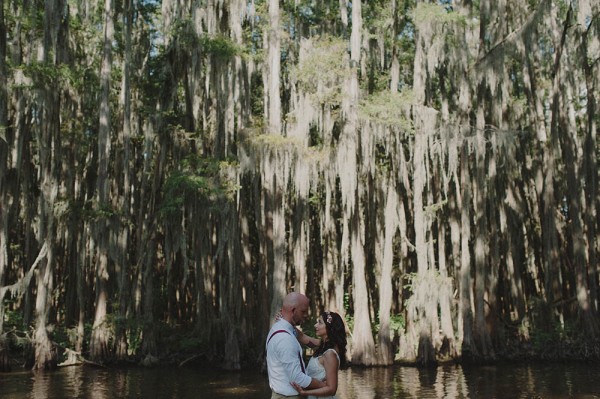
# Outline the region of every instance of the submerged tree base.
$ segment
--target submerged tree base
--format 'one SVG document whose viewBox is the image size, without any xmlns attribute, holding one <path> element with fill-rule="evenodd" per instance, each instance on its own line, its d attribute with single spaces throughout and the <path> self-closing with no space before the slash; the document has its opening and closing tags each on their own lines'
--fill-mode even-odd
<svg viewBox="0 0 600 399">
<path fill-rule="evenodd" d="M 415 359 L 409 360 L 396 358 L 393 365 L 420 367 L 434 367 L 446 364 L 477 365 L 490 365 L 508 361 L 520 363 L 534 362 L 593 361 L 600 361 L 600 340 L 585 339 L 584 337 L 547 336 L 537 332 L 530 341 L 515 339 L 506 341 L 501 349 L 495 348 L 495 356 L 485 358 L 463 348 L 462 356 L 437 356 L 434 363 L 421 364 Z M 91 362 L 86 352 L 81 353 L 65 347 L 57 346 L 57 366 L 73 366 L 80 365 L 110 367 L 174 367 L 197 368 L 207 367 L 228 370 L 228 364 L 222 344 L 200 341 L 192 331 L 170 331 L 168 335 L 162 333 L 157 343 L 161 353 L 143 356 L 138 354 L 132 354 L 122 359 L 115 358 L 102 364 Z M 4 341 L 4 349 L 0 373 L 22 369 L 32 369 L 34 354 L 32 350 L 31 342 L 26 342 L 25 334 L 10 334 Z M 254 348 L 247 348 L 241 351 L 240 369 L 244 369 L 262 367 L 265 361 L 258 348 L 262 346 L 261 342 Z M 351 367 L 367 367 L 355 364 Z M 58 337 L 52 337 L 53 341 Z"/>
</svg>

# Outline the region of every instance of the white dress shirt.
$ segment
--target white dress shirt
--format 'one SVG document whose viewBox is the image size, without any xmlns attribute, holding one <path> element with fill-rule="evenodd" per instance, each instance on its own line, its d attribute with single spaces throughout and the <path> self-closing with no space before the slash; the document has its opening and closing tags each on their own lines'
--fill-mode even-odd
<svg viewBox="0 0 600 399">
<path fill-rule="evenodd" d="M 305 374 L 304 369 L 305 365 L 301 355 L 302 353 L 302 348 L 295 336 L 295 331 L 293 326 L 284 319 L 280 319 L 272 327 L 267 336 L 266 346 L 267 354 L 267 365 L 270 388 L 276 393 L 287 396 L 293 396 L 299 393 L 292 387 L 291 382 L 294 381 L 304 388 L 311 384 L 312 378 Z M 280 330 L 286 331 L 284 332 L 275 333 Z"/>
</svg>

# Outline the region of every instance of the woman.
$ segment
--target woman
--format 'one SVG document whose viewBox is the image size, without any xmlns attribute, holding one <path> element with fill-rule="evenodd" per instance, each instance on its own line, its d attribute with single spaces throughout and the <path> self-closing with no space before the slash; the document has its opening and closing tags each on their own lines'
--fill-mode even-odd
<svg viewBox="0 0 600 399">
<path fill-rule="evenodd" d="M 346 367 L 346 346 L 347 344 L 345 326 L 343 320 L 340 315 L 334 312 L 323 312 L 315 324 L 316 334 L 319 338 L 311 338 L 297 329 L 297 338 L 300 343 L 312 347 L 316 347 L 306 369 L 306 374 L 311 377 L 325 381 L 326 386 L 316 389 L 306 390 L 294 383 L 291 383 L 297 391 L 302 395 L 308 395 L 308 399 L 315 398 L 335 398 L 338 384 L 338 369 Z"/>
</svg>

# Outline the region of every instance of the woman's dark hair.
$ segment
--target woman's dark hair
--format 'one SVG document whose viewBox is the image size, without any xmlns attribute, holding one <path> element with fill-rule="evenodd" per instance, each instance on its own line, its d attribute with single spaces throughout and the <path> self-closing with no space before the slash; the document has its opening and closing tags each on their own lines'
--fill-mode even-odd
<svg viewBox="0 0 600 399">
<path fill-rule="evenodd" d="M 327 333 L 328 340 L 326 341 L 322 340 L 319 346 L 313 354 L 313 357 L 317 357 L 321 355 L 329 349 L 334 349 L 337 345 L 338 351 L 337 351 L 340 361 L 340 369 L 343 369 L 347 367 L 346 350 L 347 343 L 345 325 L 341 316 L 334 312 L 322 312 L 321 316 L 325 324 Z"/>
</svg>

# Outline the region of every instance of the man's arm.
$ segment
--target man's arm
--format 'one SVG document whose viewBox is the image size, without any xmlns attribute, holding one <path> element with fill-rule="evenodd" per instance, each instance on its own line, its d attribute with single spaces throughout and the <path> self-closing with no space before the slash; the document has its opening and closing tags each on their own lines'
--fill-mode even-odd
<svg viewBox="0 0 600 399">
<path fill-rule="evenodd" d="M 292 345 L 288 346 L 285 344 L 287 337 L 281 337 L 285 338 L 275 343 L 273 350 L 277 351 L 277 356 L 285 368 L 290 383 L 295 383 L 303 387 L 321 387 L 323 383 L 320 381 L 310 377 L 302 370 L 300 354 L 297 347 L 297 343 L 294 342 Z M 293 339 L 293 337 L 288 336 L 289 338 Z M 288 334 L 280 334 L 284 336 Z"/>
<path fill-rule="evenodd" d="M 327 385 L 326 382 L 313 378 L 312 377 L 311 383 L 307 386 L 302 388 L 306 389 L 304 390 L 309 390 L 318 389 L 326 386 Z"/>
<path fill-rule="evenodd" d="M 301 385 L 292 383 L 292 386 L 302 395 L 325 396 L 332 396 L 337 392 L 338 382 L 338 374 L 339 360 L 333 351 L 329 351 L 324 354 L 324 367 L 326 371 L 326 381 L 317 381 L 321 383 L 319 386 L 313 386 L 312 383 L 306 387 L 302 387 Z"/>
</svg>

